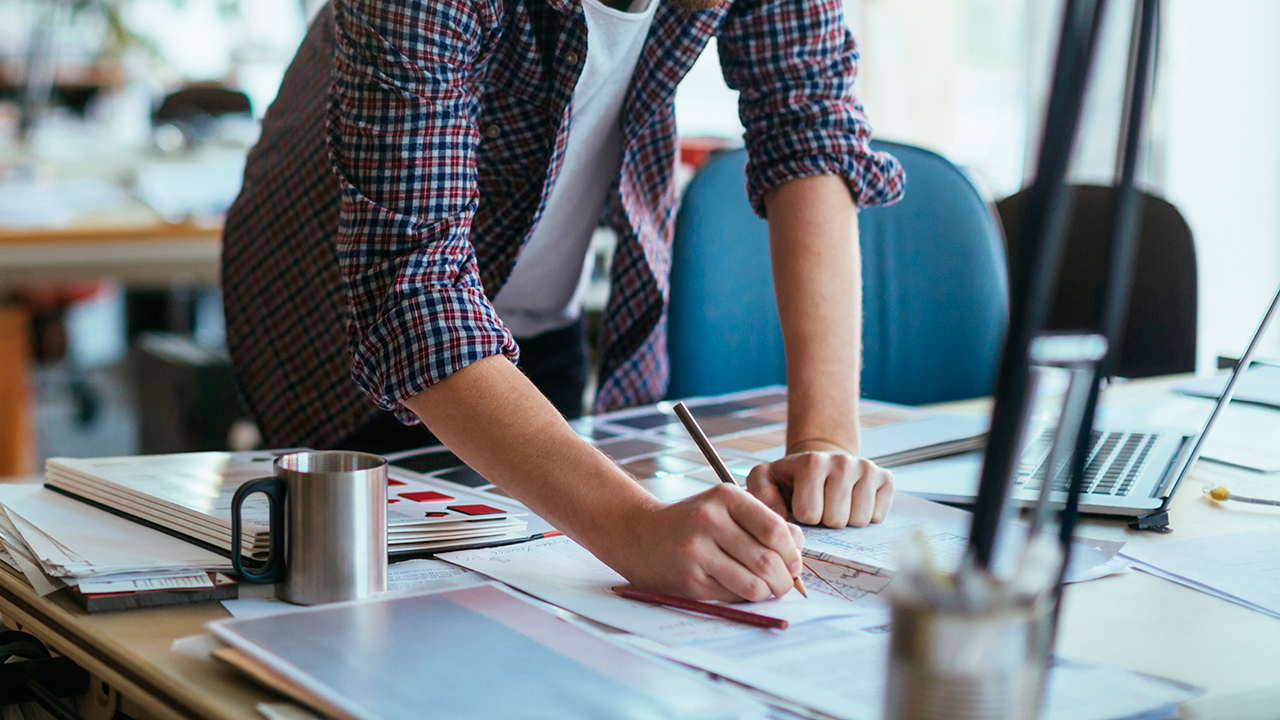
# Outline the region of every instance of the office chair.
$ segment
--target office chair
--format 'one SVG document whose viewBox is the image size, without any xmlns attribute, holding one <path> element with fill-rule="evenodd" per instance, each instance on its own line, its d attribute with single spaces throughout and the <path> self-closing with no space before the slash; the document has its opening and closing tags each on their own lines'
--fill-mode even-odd
<svg viewBox="0 0 1280 720">
<path fill-rule="evenodd" d="M 244 92 L 231 89 L 215 83 L 190 84 L 189 85 L 166 95 L 153 115 L 153 122 L 158 123 L 180 120 L 191 120 L 198 117 L 216 117 L 227 114 L 251 114 L 251 106 L 249 98 Z"/>
<path fill-rule="evenodd" d="M 1008 316 L 1007 276 L 999 226 L 979 192 L 955 166 L 937 154 L 913 146 L 876 141 L 872 148 L 891 152 L 905 167 L 908 183 L 905 199 L 894 205 L 864 209 L 858 214 L 863 266 L 863 366 L 860 389 L 864 397 L 911 404 L 945 401 L 988 394 L 991 390 Z M 668 347 L 671 364 L 669 397 L 714 394 L 785 382 L 784 351 L 771 278 L 767 224 L 751 213 L 745 191 L 745 150 L 723 153 L 707 163 L 687 187 L 676 221 L 669 308 Z"/>
<path fill-rule="evenodd" d="M 1194 371 L 1196 361 L 1197 311 L 1197 266 L 1191 230 L 1174 205 L 1147 193 L 1140 193 L 1142 200 L 1137 253 L 1130 292 L 1130 302 L 1116 370 L 1117 376 L 1134 378 Z M 1115 187 L 1075 186 L 1075 207 L 1070 217 L 1062 268 L 1049 322 L 1050 329 L 1098 329 L 1101 322 L 1101 286 L 1106 273 Z M 1027 202 L 1026 189 L 996 204 L 1008 243 L 1008 267 L 1014 271 L 1020 262 L 1018 242 Z"/>
</svg>

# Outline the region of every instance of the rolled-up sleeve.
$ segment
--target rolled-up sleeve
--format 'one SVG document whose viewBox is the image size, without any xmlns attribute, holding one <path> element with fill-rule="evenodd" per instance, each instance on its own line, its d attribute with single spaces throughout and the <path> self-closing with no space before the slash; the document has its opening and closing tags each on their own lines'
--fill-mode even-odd
<svg viewBox="0 0 1280 720">
<path fill-rule="evenodd" d="M 748 192 L 754 212 L 765 217 L 763 194 L 771 187 L 791 179 L 832 173 L 845 178 L 857 207 L 892 203 L 901 197 L 905 180 L 901 167 L 892 156 L 870 150 L 871 127 L 853 89 L 858 60 L 857 46 L 844 21 L 840 0 L 742 0 L 729 11 L 718 37 L 719 54 L 726 83 L 740 91 L 740 116 L 746 131 Z"/>
<path fill-rule="evenodd" d="M 379 405 L 411 423 L 415 417 L 403 407 L 403 401 L 475 361 L 501 353 L 515 359 L 516 344 L 485 295 L 469 235 L 478 201 L 476 166 L 478 99 L 468 76 L 499 27 L 500 13 L 494 0 L 335 0 L 335 66 L 327 120 L 329 153 L 343 190 L 336 248 L 351 313 L 346 319 L 353 380 Z"/>
</svg>

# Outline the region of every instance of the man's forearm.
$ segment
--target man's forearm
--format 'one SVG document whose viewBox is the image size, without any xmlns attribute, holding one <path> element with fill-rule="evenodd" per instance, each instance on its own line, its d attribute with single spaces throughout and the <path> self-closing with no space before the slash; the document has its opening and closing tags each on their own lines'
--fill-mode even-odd
<svg viewBox="0 0 1280 720">
<path fill-rule="evenodd" d="M 828 175 L 802 178 L 783 183 L 769 190 L 764 197 L 769 220 L 771 256 L 776 297 L 786 350 L 788 394 L 788 451 L 829 450 L 832 444 L 856 456 L 860 449 L 857 407 L 861 361 L 861 269 L 855 208 L 843 178 Z"/>
<path fill-rule="evenodd" d="M 616 535 L 621 517 L 629 510 L 653 507 L 660 504 L 603 454 L 578 437 L 564 419 L 515 366 L 503 356 L 491 356 L 466 367 L 404 402 L 450 449 L 474 469 L 527 505 L 530 509 L 578 541 L 605 555 L 611 550 L 600 545 Z"/>
</svg>

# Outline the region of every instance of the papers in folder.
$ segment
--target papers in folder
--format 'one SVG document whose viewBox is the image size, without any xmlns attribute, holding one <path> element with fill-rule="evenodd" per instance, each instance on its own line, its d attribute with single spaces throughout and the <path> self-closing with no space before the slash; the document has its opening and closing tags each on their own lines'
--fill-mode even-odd
<svg viewBox="0 0 1280 720">
<path fill-rule="evenodd" d="M 0 540 L 8 563 L 24 574 L 37 592 L 45 596 L 65 585 L 76 585 L 86 594 L 172 589 L 193 590 L 214 586 L 206 571 L 230 571 L 227 558 L 35 485 L 0 485 Z"/>
</svg>

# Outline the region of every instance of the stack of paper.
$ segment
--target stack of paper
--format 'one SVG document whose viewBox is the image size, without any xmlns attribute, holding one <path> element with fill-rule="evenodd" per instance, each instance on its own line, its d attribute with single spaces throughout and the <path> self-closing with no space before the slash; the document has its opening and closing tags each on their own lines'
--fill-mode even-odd
<svg viewBox="0 0 1280 720">
<path fill-rule="evenodd" d="M 909 407 L 867 400 L 859 402 L 862 450 L 863 454 L 884 467 L 894 467 L 971 450 L 983 447 L 990 422 L 989 416 L 931 412 Z"/>
<path fill-rule="evenodd" d="M 1280 547 L 1280 530 L 1263 530 L 1251 532 L 1145 543 L 1127 548 L 1123 554 L 1137 564 L 1137 569 L 1241 605 L 1261 613 L 1280 619 L 1280 565 L 1277 561 L 1276 547 Z"/>
<path fill-rule="evenodd" d="M 46 485 L 76 497 L 178 533 L 209 548 L 226 553 L 231 551 L 230 508 L 235 491 L 244 483 L 273 474 L 273 461 L 280 451 L 236 453 L 213 452 L 91 459 L 52 458 L 46 464 Z M 429 479 L 397 475 L 388 480 L 388 548 L 394 553 L 422 552 L 444 548 L 458 548 L 524 539 L 527 523 L 521 511 L 465 488 L 447 487 Z M 257 558 L 266 557 L 269 532 L 269 505 L 263 494 L 254 493 L 244 503 L 240 551 Z"/>
<path fill-rule="evenodd" d="M 230 571 L 228 559 L 170 536 L 107 513 L 35 485 L 0 485 L 0 540 L 6 552 L 7 562 L 24 574 L 42 596 L 66 585 L 76 586 L 83 595 L 170 589 L 195 590 L 214 587 L 208 571 Z"/>
<path fill-rule="evenodd" d="M 1245 370 L 1238 382 L 1233 400 L 1259 404 L 1280 408 L 1280 368 L 1272 365 L 1256 364 Z M 1175 386 L 1174 391 L 1188 395 L 1215 398 L 1220 397 L 1230 377 L 1230 373 L 1192 380 Z"/>
</svg>

